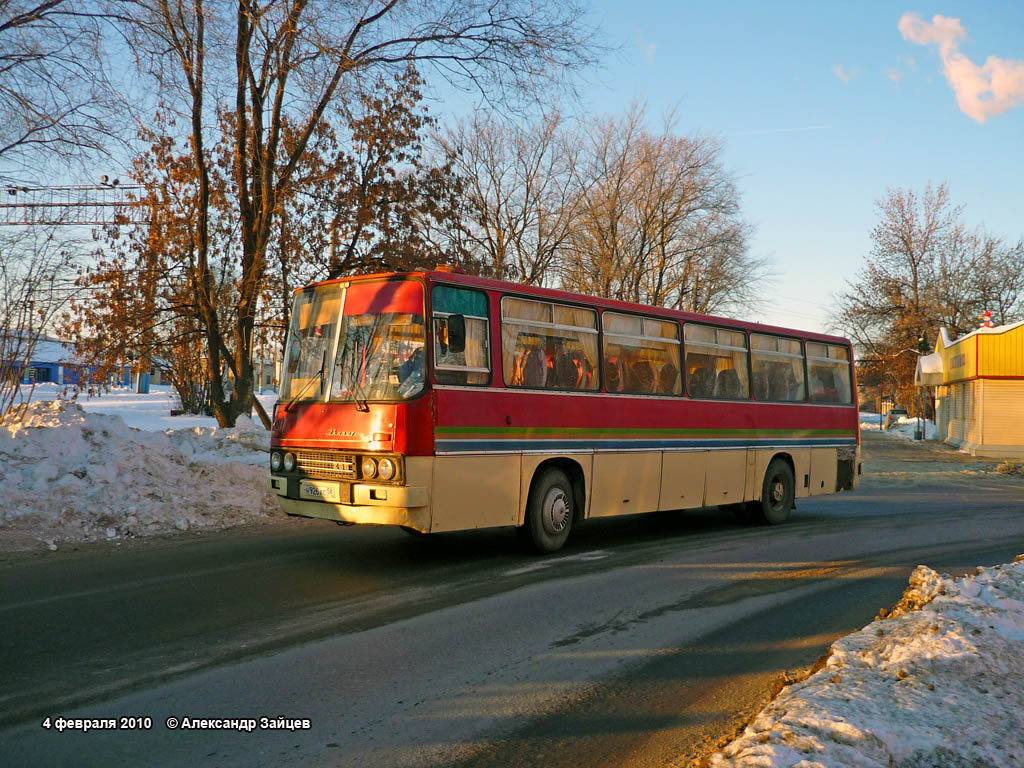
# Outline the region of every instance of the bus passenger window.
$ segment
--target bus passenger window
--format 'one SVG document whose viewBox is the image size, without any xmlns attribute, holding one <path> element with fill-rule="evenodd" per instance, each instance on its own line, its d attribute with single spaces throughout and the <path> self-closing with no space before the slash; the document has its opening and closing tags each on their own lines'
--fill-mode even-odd
<svg viewBox="0 0 1024 768">
<path fill-rule="evenodd" d="M 679 326 L 674 322 L 607 311 L 603 314 L 602 320 L 605 337 L 604 353 L 605 387 L 610 392 L 675 395 L 681 394 L 682 389 L 678 374 L 680 361 Z"/>
<path fill-rule="evenodd" d="M 805 398 L 803 356 L 800 340 L 762 334 L 750 334 L 751 354 L 751 366 L 755 384 L 754 389 L 755 400 L 766 401 L 800 402 Z"/>
<path fill-rule="evenodd" d="M 850 356 L 847 348 L 837 345 L 813 342 L 807 342 L 806 347 L 811 402 L 846 404 L 852 403 Z"/>
<path fill-rule="evenodd" d="M 435 285 L 431 291 L 434 337 L 434 380 L 440 384 L 467 385 L 487 385 L 490 380 L 489 314 L 486 293 L 444 285 Z M 466 329 L 465 348 L 460 352 L 453 352 L 448 345 L 448 318 L 453 315 L 464 316 Z"/>
<path fill-rule="evenodd" d="M 596 390 L 599 384 L 594 372 L 597 361 L 597 319 L 595 310 L 507 296 L 502 299 L 502 355 L 504 379 L 506 386 L 563 390 Z"/>
<path fill-rule="evenodd" d="M 705 397 L 721 399 L 749 399 L 749 383 L 747 373 L 747 343 L 745 333 L 724 328 L 687 323 L 684 327 L 684 344 L 686 348 L 687 392 L 691 397 Z"/>
</svg>

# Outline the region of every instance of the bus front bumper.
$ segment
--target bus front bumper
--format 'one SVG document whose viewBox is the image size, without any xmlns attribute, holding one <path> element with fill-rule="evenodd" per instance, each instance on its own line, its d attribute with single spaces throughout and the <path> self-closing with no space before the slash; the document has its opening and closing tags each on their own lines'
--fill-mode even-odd
<svg viewBox="0 0 1024 768">
<path fill-rule="evenodd" d="M 299 498 L 289 494 L 288 477 L 271 475 L 269 482 L 269 491 L 276 496 L 284 512 L 289 515 L 326 519 L 341 523 L 400 525 L 423 531 L 430 531 L 429 493 L 427 487 L 356 483 L 352 484 L 324 481 L 303 480 L 299 488 Z"/>
</svg>

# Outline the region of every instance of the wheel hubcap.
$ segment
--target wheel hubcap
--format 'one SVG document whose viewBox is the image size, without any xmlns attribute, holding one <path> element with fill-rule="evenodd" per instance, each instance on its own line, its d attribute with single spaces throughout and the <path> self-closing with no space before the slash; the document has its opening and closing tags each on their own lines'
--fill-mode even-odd
<svg viewBox="0 0 1024 768">
<path fill-rule="evenodd" d="M 785 497 L 785 489 L 784 485 L 780 480 L 776 479 L 772 484 L 771 489 L 771 500 L 773 505 L 777 505 L 781 504 Z"/>
<path fill-rule="evenodd" d="M 544 499 L 543 512 L 544 527 L 551 533 L 561 533 L 569 523 L 571 513 L 568 499 L 564 491 L 558 488 L 551 488 Z"/>
</svg>

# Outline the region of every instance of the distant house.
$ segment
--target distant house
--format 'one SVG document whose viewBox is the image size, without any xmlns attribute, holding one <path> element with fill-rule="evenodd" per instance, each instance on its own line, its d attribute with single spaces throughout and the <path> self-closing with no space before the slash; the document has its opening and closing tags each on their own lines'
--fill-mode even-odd
<svg viewBox="0 0 1024 768">
<path fill-rule="evenodd" d="M 23 366 L 15 360 L 21 370 L 20 381 L 25 384 L 49 382 L 61 385 L 89 384 L 96 373 L 97 367 L 86 365 L 76 359 L 76 352 L 73 344 L 49 337 L 40 337 L 35 342 L 28 364 Z M 117 384 L 126 386 L 130 380 L 130 374 L 126 368 L 118 377 Z M 4 343 L 0 349 L 6 351 L 19 348 L 24 349 L 25 341 L 18 343 Z"/>
<path fill-rule="evenodd" d="M 1024 321 L 992 328 L 980 328 L 953 341 L 946 328 L 941 328 L 934 354 L 920 357 L 915 380 L 917 386 L 936 386 L 936 423 L 940 438 L 975 455 L 1024 458 Z"/>
</svg>

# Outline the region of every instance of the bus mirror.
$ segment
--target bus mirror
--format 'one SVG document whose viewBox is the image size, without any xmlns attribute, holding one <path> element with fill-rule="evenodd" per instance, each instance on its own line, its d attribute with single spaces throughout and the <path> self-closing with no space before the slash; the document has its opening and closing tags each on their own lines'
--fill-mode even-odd
<svg viewBox="0 0 1024 768">
<path fill-rule="evenodd" d="M 465 316 L 461 314 L 454 314 L 447 317 L 448 337 L 448 348 L 451 353 L 458 354 L 464 352 L 465 348 L 466 336 Z"/>
</svg>

